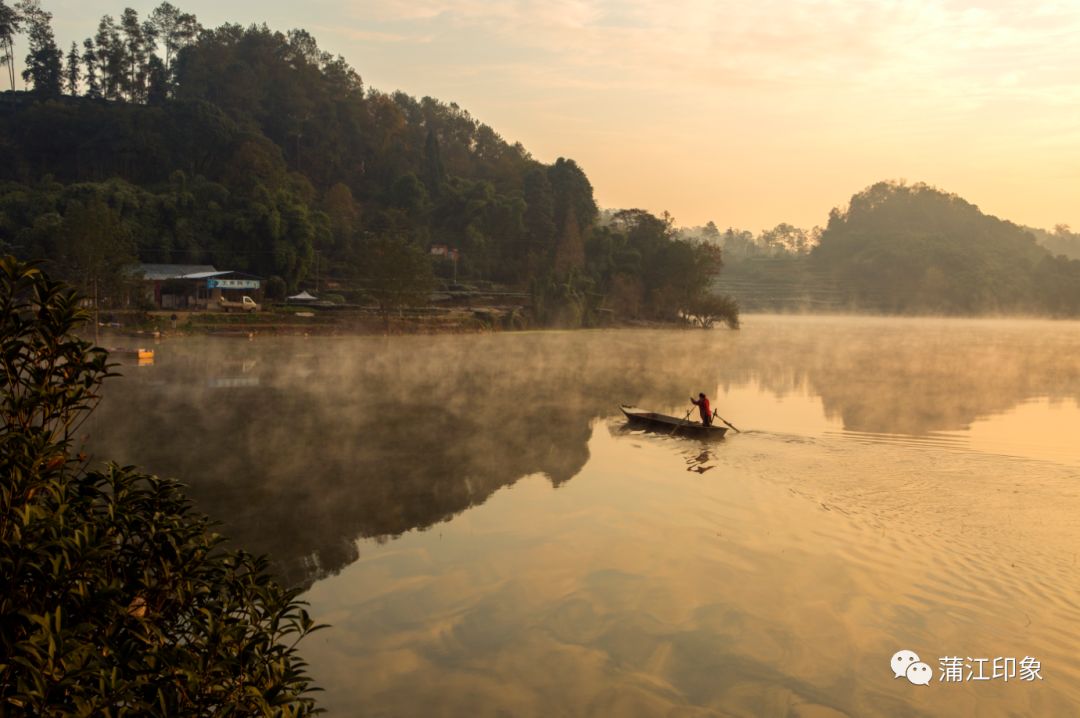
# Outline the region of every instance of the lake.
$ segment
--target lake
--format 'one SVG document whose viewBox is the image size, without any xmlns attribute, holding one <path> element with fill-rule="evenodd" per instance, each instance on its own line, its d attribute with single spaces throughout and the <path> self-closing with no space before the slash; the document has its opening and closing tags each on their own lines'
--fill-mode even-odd
<svg viewBox="0 0 1080 718">
<path fill-rule="evenodd" d="M 314 618 L 332 625 L 300 644 L 333 715 L 410 716 L 807 716 L 1071 715 L 1080 703 L 1080 581 L 1077 562 L 1080 524 L 1080 322 L 747 316 L 739 332 L 639 330 L 514 333 L 475 336 L 227 339 L 191 338 L 161 343 L 153 367 L 124 366 L 89 425 L 95 454 L 182 479 L 194 499 L 239 546 L 271 554 L 284 581 L 305 586 Z M 743 431 L 709 442 L 627 429 L 617 407 L 623 402 L 683 417 L 697 391 L 707 392 L 721 416 Z"/>
</svg>

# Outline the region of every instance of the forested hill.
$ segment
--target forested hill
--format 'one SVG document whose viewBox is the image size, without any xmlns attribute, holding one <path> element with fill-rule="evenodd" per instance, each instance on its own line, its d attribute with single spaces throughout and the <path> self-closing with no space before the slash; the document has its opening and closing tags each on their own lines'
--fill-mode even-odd
<svg viewBox="0 0 1080 718">
<path fill-rule="evenodd" d="M 847 211 L 834 210 L 816 248 L 810 254 L 810 264 L 839 282 L 852 306 L 886 312 L 968 314 L 1001 313 L 1045 313 L 1074 315 L 1080 311 L 1080 262 L 1052 256 L 1027 229 L 985 214 L 967 201 L 923 184 L 911 185 L 881 182 L 852 197 Z"/>
<path fill-rule="evenodd" d="M 275 32 L 264 26 L 193 29 L 171 41 L 176 56 L 159 60 L 140 22 L 126 11 L 118 23 L 107 17 L 76 54 L 78 81 L 73 87 L 63 66 L 55 88 L 48 77 L 31 77 L 34 90 L 0 112 L 2 150 L 11 159 L 0 166 L 3 179 L 18 182 L 62 214 L 69 194 L 96 193 L 121 212 L 143 260 L 166 262 L 212 261 L 294 281 L 306 274 L 314 248 L 341 262 L 348 262 L 364 232 L 389 232 L 461 247 L 465 262 L 486 261 L 501 266 L 504 258 L 477 244 L 497 235 L 515 244 L 522 241 L 524 204 L 540 193 L 560 210 L 575 202 L 584 225 L 595 211 L 588 179 L 572 161 L 562 161 L 554 172 L 452 103 L 365 90 L 360 77 L 343 59 L 320 52 L 314 39 L 304 31 Z M 3 208 L 17 228 L 41 208 L 7 197 Z"/>
<path fill-rule="evenodd" d="M 1080 261 L 1074 260 L 1080 240 L 1065 224 L 1049 232 L 1027 228 L 987 215 L 960 197 L 923 184 L 880 182 L 852 196 L 848 206 L 831 211 L 827 226 L 807 232 L 785 224 L 757 235 L 731 228 L 722 233 L 711 227 L 712 241 L 721 246 L 727 264 L 716 288 L 734 295 L 743 307 L 752 311 L 798 311 L 968 315 L 990 314 L 1080 316 Z"/>
<path fill-rule="evenodd" d="M 322 52 L 312 36 L 301 30 L 280 33 L 265 26 L 201 28 L 195 18 L 165 2 L 146 19 L 127 8 L 118 19 L 106 15 L 91 36 L 64 52 L 53 36 L 50 13 L 35 0 L 24 0 L 12 8 L 0 0 L 0 45 L 10 57 L 12 40 L 25 46 L 28 90 L 0 97 L 0 250 L 54 259 L 56 272 L 84 285 L 88 272 L 107 273 L 120 262 L 206 263 L 281 279 L 276 285 L 295 289 L 318 271 L 362 292 L 385 269 L 394 284 L 423 289 L 429 270 L 428 251 L 435 244 L 459 251 L 453 274 L 459 278 L 499 282 L 531 290 L 539 321 L 586 322 L 602 307 L 626 314 L 671 317 L 702 297 L 720 262 L 715 248 L 677 239 L 671 222 L 640 211 L 625 212 L 621 223 L 599 226 L 592 186 L 582 169 L 570 158 L 543 164 L 453 103 L 369 89 L 344 59 Z"/>
</svg>

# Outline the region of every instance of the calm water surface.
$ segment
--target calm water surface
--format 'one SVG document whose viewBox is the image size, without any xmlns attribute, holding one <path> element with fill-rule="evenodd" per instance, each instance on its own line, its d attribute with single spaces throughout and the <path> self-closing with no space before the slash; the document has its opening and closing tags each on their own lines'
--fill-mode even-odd
<svg viewBox="0 0 1080 718">
<path fill-rule="evenodd" d="M 162 343 L 154 367 L 127 367 L 93 421 L 96 452 L 185 480 L 197 502 L 242 546 L 272 554 L 287 581 L 305 585 L 314 616 L 333 625 L 302 644 L 332 714 L 391 716 L 711 715 L 768 716 L 1076 715 L 1080 709 L 1080 442 L 1080 323 L 1049 322 L 747 317 L 741 332 L 614 331 L 427 338 L 193 339 Z M 617 413 L 621 402 L 684 416 L 690 394 L 703 390 L 741 432 L 716 444 L 627 430 Z M 1043 680 L 940 681 L 940 657 L 1038 659 Z M 927 687 L 894 677 L 889 658 L 900 649 L 914 650 L 935 674 Z"/>
</svg>

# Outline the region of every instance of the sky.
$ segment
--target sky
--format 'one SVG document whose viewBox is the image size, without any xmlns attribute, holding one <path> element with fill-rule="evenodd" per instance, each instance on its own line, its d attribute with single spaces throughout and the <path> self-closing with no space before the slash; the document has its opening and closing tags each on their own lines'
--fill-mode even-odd
<svg viewBox="0 0 1080 718">
<path fill-rule="evenodd" d="M 172 0 L 206 25 L 266 22 L 274 29 L 306 28 L 328 52 L 344 55 L 369 87 L 457 103 L 512 143 L 519 141 L 541 162 L 571 157 L 588 173 L 600 207 L 669 211 L 683 227 L 713 222 L 756 232 L 784 221 L 805 228 L 826 223 L 830 208 L 846 206 L 851 195 L 880 180 L 922 181 L 966 198 L 989 214 L 1042 229 L 1064 223 L 1080 229 L 1080 22 L 1080 2 L 1003 1 L 975 3 L 934 0 L 406 0 L 234 0 Z M 127 5 L 146 15 L 158 1 L 44 0 L 63 48 L 93 34 L 101 14 L 119 15 Z"/>
</svg>

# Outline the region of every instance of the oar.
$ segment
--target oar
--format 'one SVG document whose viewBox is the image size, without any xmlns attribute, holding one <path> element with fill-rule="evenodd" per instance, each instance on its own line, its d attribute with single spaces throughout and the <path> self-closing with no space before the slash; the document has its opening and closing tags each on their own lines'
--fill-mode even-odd
<svg viewBox="0 0 1080 718">
<path fill-rule="evenodd" d="M 722 422 L 732 429 L 738 433 L 742 432 L 725 419 L 723 417 L 719 416 L 716 409 L 714 409 L 713 414 L 714 418 L 719 418 Z"/>
<path fill-rule="evenodd" d="M 690 416 L 694 409 L 693 410 L 693 406 L 687 413 L 683 420 L 684 422 L 689 420 L 689 416 Z M 673 435 L 682 425 L 676 425 L 673 429 L 670 435 Z"/>
</svg>

